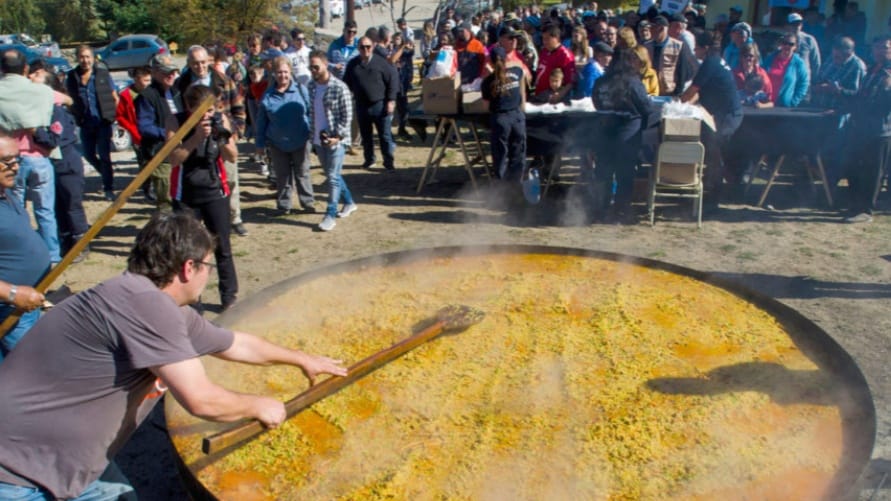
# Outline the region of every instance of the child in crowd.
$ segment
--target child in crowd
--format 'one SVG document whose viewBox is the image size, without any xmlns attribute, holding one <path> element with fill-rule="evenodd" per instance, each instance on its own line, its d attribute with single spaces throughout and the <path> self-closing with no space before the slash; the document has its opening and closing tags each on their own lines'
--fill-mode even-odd
<svg viewBox="0 0 891 501">
<path fill-rule="evenodd" d="M 535 95 L 530 101 L 537 104 L 556 104 L 567 101 L 564 99 L 560 100 L 560 89 L 562 85 L 564 74 L 561 68 L 555 68 L 551 73 L 549 79 L 549 88 Z"/>
<path fill-rule="evenodd" d="M 750 73 L 746 78 L 743 89 L 739 90 L 741 103 L 745 106 L 754 107 L 768 107 L 771 103 L 768 95 L 764 88 L 764 80 L 762 76 L 756 73 Z"/>
</svg>

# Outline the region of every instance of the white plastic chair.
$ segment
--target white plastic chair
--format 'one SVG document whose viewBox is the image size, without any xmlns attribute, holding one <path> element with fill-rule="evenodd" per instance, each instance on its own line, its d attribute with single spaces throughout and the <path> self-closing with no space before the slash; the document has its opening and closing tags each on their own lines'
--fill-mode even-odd
<svg viewBox="0 0 891 501">
<path fill-rule="evenodd" d="M 655 197 L 691 198 L 695 199 L 693 214 L 697 219 L 697 227 L 701 229 L 703 197 L 703 183 L 704 157 L 705 153 L 704 146 L 698 142 L 669 142 L 660 143 L 658 150 L 656 161 L 650 171 L 649 184 L 648 210 L 651 226 L 655 224 Z"/>
</svg>

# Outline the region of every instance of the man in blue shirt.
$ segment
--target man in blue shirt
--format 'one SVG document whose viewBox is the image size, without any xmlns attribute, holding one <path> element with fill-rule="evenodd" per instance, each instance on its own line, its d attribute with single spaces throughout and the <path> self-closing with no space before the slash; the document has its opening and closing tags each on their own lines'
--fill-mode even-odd
<svg viewBox="0 0 891 501">
<path fill-rule="evenodd" d="M 26 311 L 16 324 L 0 342 L 0 363 L 36 321 L 40 312 L 38 308 L 43 304 L 44 296 L 33 288 L 49 269 L 50 261 L 49 252 L 46 245 L 39 235 L 31 227 L 29 216 L 12 192 L 19 167 L 19 149 L 16 141 L 7 135 L 0 135 L 0 323 L 17 309 Z"/>
<path fill-rule="evenodd" d="M 280 56 L 273 60 L 272 69 L 274 83 L 261 98 L 258 112 L 256 128 L 256 146 L 261 149 L 268 147 L 269 154 L 276 181 L 276 205 L 283 215 L 289 214 L 292 208 L 291 193 L 295 184 L 301 208 L 307 212 L 315 212 L 313 186 L 311 181 L 307 145 L 309 137 L 309 123 L 308 119 L 310 103 L 306 87 L 293 80 L 290 60 L 285 56 Z"/>
<path fill-rule="evenodd" d="M 337 78 L 342 80 L 347 63 L 353 58 L 358 55 L 357 38 L 357 26 L 354 20 L 344 22 L 343 35 L 332 42 L 328 49 L 328 69 Z"/>
</svg>

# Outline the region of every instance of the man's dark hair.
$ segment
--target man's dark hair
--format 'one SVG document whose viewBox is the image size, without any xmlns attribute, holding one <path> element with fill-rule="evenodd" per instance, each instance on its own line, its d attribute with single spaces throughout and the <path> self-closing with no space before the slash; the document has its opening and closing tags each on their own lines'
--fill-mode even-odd
<svg viewBox="0 0 891 501">
<path fill-rule="evenodd" d="M 27 60 L 23 53 L 15 49 L 11 49 L 4 52 L 0 58 L 0 72 L 7 74 L 25 75 Z"/>
<path fill-rule="evenodd" d="M 190 213 L 156 213 L 137 235 L 135 244 L 129 255 L 127 268 L 129 272 L 145 276 L 160 288 L 171 283 L 186 261 L 190 260 L 201 261 L 215 248 L 214 238 L 202 224 Z"/>
<path fill-rule="evenodd" d="M 355 29 L 357 28 L 357 24 L 355 21 L 351 20 L 347 20 L 344 24 L 344 29 Z"/>
<path fill-rule="evenodd" d="M 148 75 L 149 77 L 151 74 L 151 66 L 140 66 L 132 69 L 132 77 L 135 78 Z"/>
<path fill-rule="evenodd" d="M 203 85 L 193 85 L 187 89 L 182 98 L 183 99 L 183 103 L 188 110 L 195 110 L 202 102 L 207 97 L 213 95 L 213 91 L 210 87 Z"/>
<path fill-rule="evenodd" d="M 547 26 L 543 32 L 544 33 L 550 36 L 559 39 L 563 33 L 559 25 L 551 23 Z"/>
<path fill-rule="evenodd" d="M 320 59 L 327 64 L 328 60 L 326 51 L 316 49 L 310 52 L 309 56 L 310 60 L 312 58 L 316 58 Z"/>
<path fill-rule="evenodd" d="M 299 28 L 295 28 L 290 31 L 290 35 L 292 39 L 296 39 L 299 35 L 303 34 L 303 30 Z"/>
<path fill-rule="evenodd" d="M 379 32 L 378 28 L 374 27 L 369 27 L 364 34 L 364 38 L 369 38 L 373 43 L 377 43 L 379 40 Z"/>
</svg>

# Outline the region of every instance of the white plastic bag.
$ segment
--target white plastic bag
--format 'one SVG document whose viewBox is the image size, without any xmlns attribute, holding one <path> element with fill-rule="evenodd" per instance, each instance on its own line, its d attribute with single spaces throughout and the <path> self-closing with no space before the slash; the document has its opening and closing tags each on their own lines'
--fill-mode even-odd
<svg viewBox="0 0 891 501">
<path fill-rule="evenodd" d="M 435 60 L 431 65 L 427 76 L 428 78 L 451 77 L 455 75 L 457 68 L 457 57 L 454 49 L 448 47 L 444 47 L 437 52 Z"/>
</svg>

